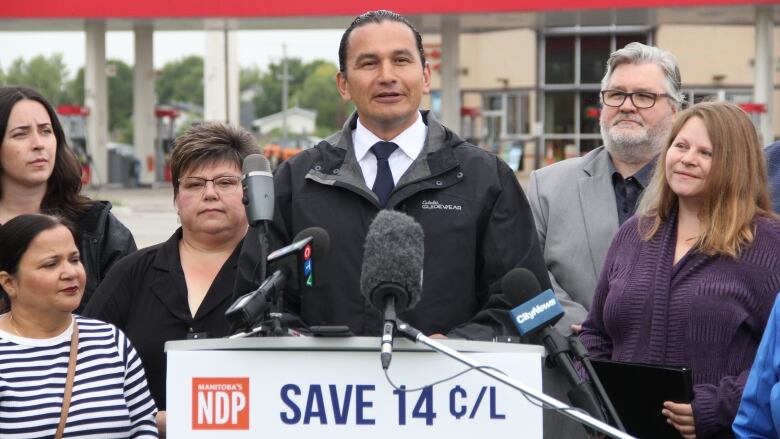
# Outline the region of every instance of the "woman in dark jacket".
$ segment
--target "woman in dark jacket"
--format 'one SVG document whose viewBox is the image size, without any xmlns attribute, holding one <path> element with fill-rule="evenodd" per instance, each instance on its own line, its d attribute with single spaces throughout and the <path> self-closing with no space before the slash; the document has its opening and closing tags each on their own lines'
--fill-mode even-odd
<svg viewBox="0 0 780 439">
<path fill-rule="evenodd" d="M 120 261 L 98 289 L 83 314 L 114 324 L 125 332 L 137 349 L 145 368 L 152 396 L 160 410 L 157 419 L 160 432 L 166 432 L 166 361 L 164 346 L 166 341 L 190 338 L 221 337 L 230 334 L 230 328 L 224 314 L 230 304 L 236 275 L 239 251 L 249 225 L 242 202 L 241 165 L 248 155 L 259 152 L 255 139 L 246 130 L 215 122 L 195 126 L 177 138 L 171 155 L 174 201 L 181 226 L 167 241 L 144 249 Z"/>
<path fill-rule="evenodd" d="M 68 147 L 62 126 L 54 110 L 48 101 L 35 90 L 19 86 L 0 87 L 0 131 L 3 137 L 0 146 L 0 225 L 19 215 L 31 213 L 53 214 L 64 217 L 76 225 L 78 236 L 78 246 L 87 274 L 87 281 L 82 301 L 76 312 L 83 308 L 112 265 L 122 257 L 136 250 L 136 245 L 131 232 L 110 213 L 111 204 L 104 201 L 94 201 L 81 194 L 81 167 L 73 151 Z"/>
</svg>

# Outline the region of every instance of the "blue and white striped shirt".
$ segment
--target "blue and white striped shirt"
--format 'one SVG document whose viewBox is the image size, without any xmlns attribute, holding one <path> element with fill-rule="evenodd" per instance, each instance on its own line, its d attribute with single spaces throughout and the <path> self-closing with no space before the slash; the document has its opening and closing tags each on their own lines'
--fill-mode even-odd
<svg viewBox="0 0 780 439">
<path fill-rule="evenodd" d="M 143 367 L 137 354 L 130 342 L 121 331 L 111 324 L 75 315 L 79 328 L 79 341 L 76 372 L 69 413 L 63 436 L 85 438 L 158 438 L 155 420 L 156 408 L 148 390 Z M 71 326 L 59 336 L 47 339 L 35 339 L 20 337 L 0 330 L 0 438 L 49 438 L 54 436 L 60 418 L 70 350 Z"/>
</svg>

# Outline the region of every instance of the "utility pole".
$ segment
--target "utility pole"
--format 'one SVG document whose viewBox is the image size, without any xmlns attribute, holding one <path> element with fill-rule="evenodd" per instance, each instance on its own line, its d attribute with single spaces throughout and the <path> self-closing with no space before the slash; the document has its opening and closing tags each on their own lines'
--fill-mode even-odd
<svg viewBox="0 0 780 439">
<path fill-rule="evenodd" d="M 286 44 L 282 44 L 283 57 L 282 64 L 283 71 L 282 75 L 282 140 L 283 146 L 287 146 L 288 138 L 287 109 L 288 111 L 288 82 L 289 78 L 288 71 L 288 61 L 286 51 Z"/>
</svg>

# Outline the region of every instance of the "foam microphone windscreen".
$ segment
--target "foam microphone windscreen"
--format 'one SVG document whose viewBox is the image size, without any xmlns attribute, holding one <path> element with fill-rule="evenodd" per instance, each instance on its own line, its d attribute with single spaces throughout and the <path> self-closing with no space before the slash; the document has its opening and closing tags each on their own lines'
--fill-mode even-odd
<svg viewBox="0 0 780 439">
<path fill-rule="evenodd" d="M 376 215 L 369 228 L 365 242 L 362 269 L 360 282 L 363 295 L 379 310 L 383 310 L 385 296 L 390 290 L 395 297 L 395 306 L 398 313 L 413 307 L 419 300 L 421 292 L 424 245 L 424 236 L 422 228 L 414 219 L 405 214 L 390 210 L 382 210 Z M 393 286 L 401 288 L 382 288 L 386 286 Z M 405 293 L 397 293 L 399 289 Z"/>
<path fill-rule="evenodd" d="M 271 172 L 271 168 L 270 163 L 267 158 L 263 155 L 259 154 L 250 154 L 243 160 L 242 169 L 243 174 L 248 174 L 252 172 Z"/>
<path fill-rule="evenodd" d="M 503 278 L 501 284 L 502 292 L 510 302 L 513 307 L 524 303 L 534 298 L 542 292 L 541 287 L 536 277 L 531 271 L 526 268 L 512 268 Z"/>
</svg>

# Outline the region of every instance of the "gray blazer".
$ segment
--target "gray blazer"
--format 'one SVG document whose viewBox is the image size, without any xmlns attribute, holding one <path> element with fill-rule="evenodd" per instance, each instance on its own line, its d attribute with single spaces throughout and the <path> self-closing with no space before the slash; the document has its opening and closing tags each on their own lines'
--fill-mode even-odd
<svg viewBox="0 0 780 439">
<path fill-rule="evenodd" d="M 611 241 L 619 226 L 615 196 L 608 164 L 609 157 L 606 149 L 602 146 L 581 157 L 565 160 L 532 172 L 527 193 L 535 221 L 550 279 L 556 294 L 565 311 L 565 315 L 556 326 L 564 334 L 570 333 L 569 325 L 573 323 L 580 324 L 585 318 L 590 307 L 598 277 Z"/>
</svg>

